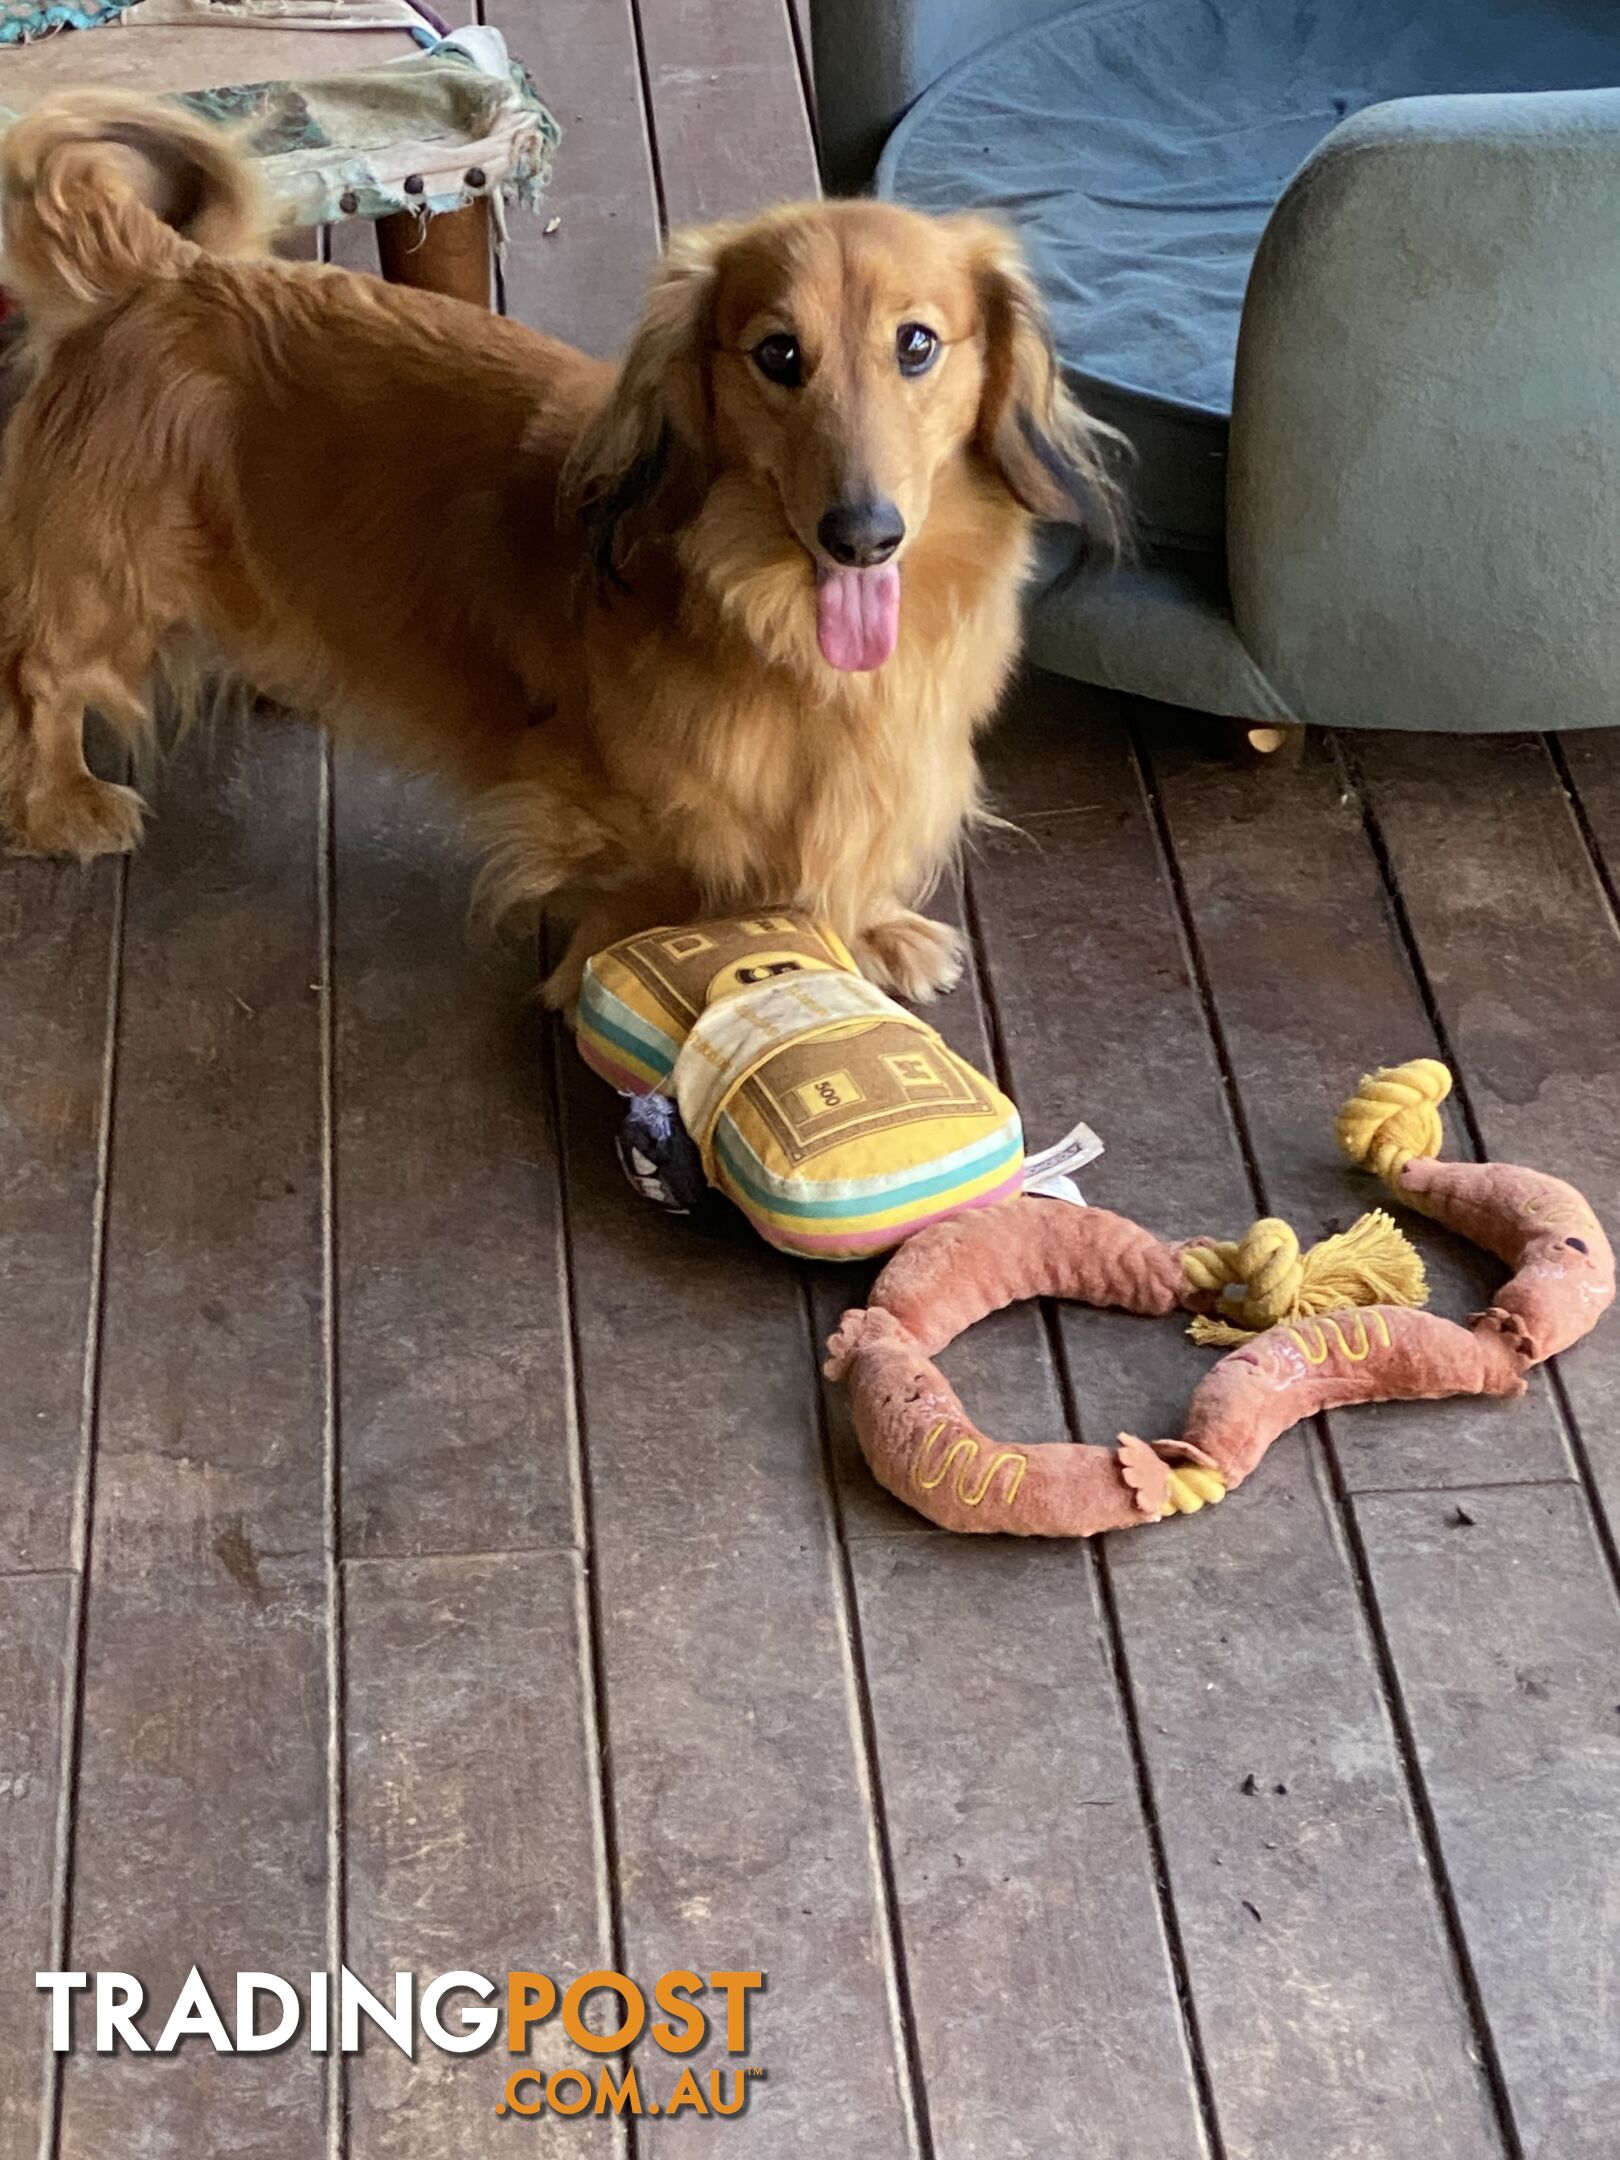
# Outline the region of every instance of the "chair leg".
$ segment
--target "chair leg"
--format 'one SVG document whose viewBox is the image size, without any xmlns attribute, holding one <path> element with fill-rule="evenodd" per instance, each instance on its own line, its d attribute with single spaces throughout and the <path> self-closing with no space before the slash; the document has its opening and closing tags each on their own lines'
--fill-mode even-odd
<svg viewBox="0 0 1620 2160">
<path fill-rule="evenodd" d="M 409 212 L 396 213 L 376 221 L 377 246 L 382 275 L 390 282 L 456 297 L 486 310 L 491 304 L 491 217 L 488 199 L 480 199 L 459 209 L 421 220 Z"/>
<path fill-rule="evenodd" d="M 1303 726 L 1235 719 L 1231 724 L 1237 752 L 1247 762 L 1291 769 L 1298 765 L 1302 756 L 1306 731 Z"/>
</svg>

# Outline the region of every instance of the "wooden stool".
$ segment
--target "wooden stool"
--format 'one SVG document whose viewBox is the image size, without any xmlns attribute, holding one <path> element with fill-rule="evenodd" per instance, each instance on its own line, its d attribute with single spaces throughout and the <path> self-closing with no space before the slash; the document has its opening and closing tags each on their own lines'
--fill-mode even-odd
<svg viewBox="0 0 1620 2160">
<path fill-rule="evenodd" d="M 176 27 L 137 20 L 114 19 L 96 30 L 61 32 L 29 44 L 0 48 L 0 106 L 21 113 L 59 89 L 81 86 L 113 87 L 158 96 L 247 81 L 291 80 L 336 75 L 416 53 L 420 48 L 406 29 L 320 30 L 268 27 Z M 391 282 L 448 294 L 487 309 L 491 302 L 492 216 L 487 198 L 424 220 L 404 211 L 375 220 L 380 273 Z M 296 230 L 288 235 L 287 254 L 313 254 Z"/>
</svg>

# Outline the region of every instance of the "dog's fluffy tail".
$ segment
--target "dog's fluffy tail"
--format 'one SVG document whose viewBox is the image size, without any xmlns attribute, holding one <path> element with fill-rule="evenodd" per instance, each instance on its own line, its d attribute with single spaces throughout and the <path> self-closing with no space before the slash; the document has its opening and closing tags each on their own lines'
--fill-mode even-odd
<svg viewBox="0 0 1620 2160">
<path fill-rule="evenodd" d="M 17 295 L 34 337 L 50 343 L 152 280 L 180 275 L 201 252 L 235 256 L 262 253 L 271 226 L 255 174 L 229 134 L 169 104 L 111 90 L 77 90 L 54 95 L 17 122 L 0 141 L 0 207 L 4 244 L 3 283 Z"/>
</svg>

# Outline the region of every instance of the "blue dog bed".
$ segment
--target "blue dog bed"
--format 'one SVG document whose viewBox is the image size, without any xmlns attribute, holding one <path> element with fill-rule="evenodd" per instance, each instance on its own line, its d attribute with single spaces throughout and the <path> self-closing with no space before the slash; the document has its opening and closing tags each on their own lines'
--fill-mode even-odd
<svg viewBox="0 0 1620 2160">
<path fill-rule="evenodd" d="M 1021 231 L 1050 307 L 1060 355 L 1080 396 L 1130 437 L 1138 450 L 1137 509 L 1146 537 L 1164 544 L 1219 549 L 1224 531 L 1225 449 L 1239 321 L 1250 265 L 1272 207 L 1304 157 L 1347 115 L 1384 100 L 1427 94 L 1594 88 L 1620 84 L 1620 6 L 1598 0 L 1350 0 L 1315 6 L 1271 0 L 1094 0 L 978 50 L 925 93 L 892 134 L 877 171 L 878 193 L 935 210 L 977 207 L 1007 216 Z"/>
</svg>

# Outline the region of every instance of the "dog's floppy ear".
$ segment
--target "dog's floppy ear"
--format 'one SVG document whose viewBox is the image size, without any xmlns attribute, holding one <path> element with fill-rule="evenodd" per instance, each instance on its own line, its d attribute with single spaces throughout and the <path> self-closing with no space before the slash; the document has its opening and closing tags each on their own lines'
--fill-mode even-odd
<svg viewBox="0 0 1620 2160">
<path fill-rule="evenodd" d="M 643 313 L 606 402 L 586 426 L 568 458 L 562 477 L 563 498 L 585 520 L 591 556 L 599 577 L 622 585 L 621 564 L 634 542 L 633 515 L 655 509 L 676 465 L 707 459 L 710 432 L 706 355 L 718 261 L 731 228 L 711 227 L 674 235 L 653 276 Z"/>
<path fill-rule="evenodd" d="M 1085 526 L 1112 552 L 1121 546 L 1124 523 L 1123 497 L 1118 472 L 1129 451 L 1123 436 L 1084 411 L 1063 382 L 1041 300 L 1013 235 L 983 219 L 961 220 L 973 255 L 973 272 L 981 313 L 985 372 L 976 443 L 1016 500 L 1036 516 Z"/>
</svg>

